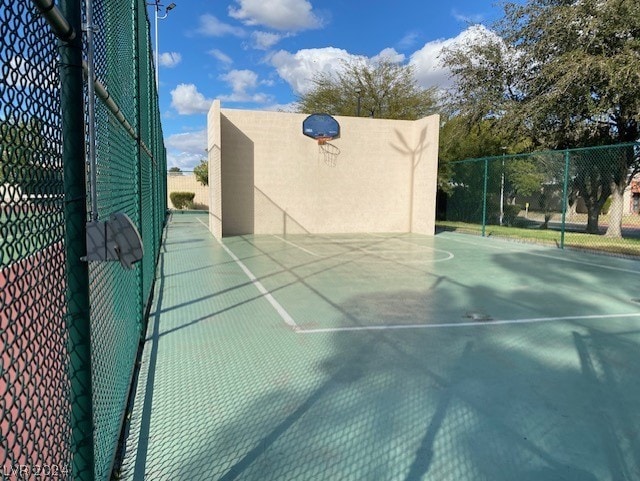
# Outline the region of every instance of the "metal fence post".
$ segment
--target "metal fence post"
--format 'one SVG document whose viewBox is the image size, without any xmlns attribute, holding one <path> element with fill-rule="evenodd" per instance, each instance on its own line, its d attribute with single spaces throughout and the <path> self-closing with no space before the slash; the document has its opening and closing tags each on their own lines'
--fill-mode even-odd
<svg viewBox="0 0 640 481">
<path fill-rule="evenodd" d="M 484 238 L 486 230 L 487 202 L 488 177 L 488 159 L 484 159 L 484 175 L 483 194 L 483 198 L 482 231 L 482 235 Z"/>
<path fill-rule="evenodd" d="M 72 443 L 72 480 L 94 481 L 94 461 L 92 383 L 89 287 L 88 264 L 80 259 L 86 254 L 85 238 L 87 215 L 86 181 L 83 96 L 82 36 L 78 34 L 74 40 L 60 43 L 61 69 L 60 73 L 63 144 L 64 182 L 65 240 L 67 269 L 66 292 L 66 319 L 69 336 L 69 366 Z M 64 16 L 76 32 L 81 32 L 81 0 L 61 0 L 60 6 Z"/>
<path fill-rule="evenodd" d="M 564 153 L 565 166 L 564 171 L 563 193 L 562 202 L 562 210 L 561 233 L 560 248 L 563 249 L 564 247 L 565 234 L 566 222 L 566 215 L 568 204 L 568 200 L 567 198 L 568 194 L 569 166 L 570 156 L 568 148 Z"/>
</svg>

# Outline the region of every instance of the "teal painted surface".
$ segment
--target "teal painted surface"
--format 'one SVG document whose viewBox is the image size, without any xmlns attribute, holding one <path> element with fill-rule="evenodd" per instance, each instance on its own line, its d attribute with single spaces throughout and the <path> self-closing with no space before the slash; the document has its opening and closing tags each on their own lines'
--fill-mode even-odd
<svg viewBox="0 0 640 481">
<path fill-rule="evenodd" d="M 640 474 L 638 350 L 640 339 L 640 304 L 636 304 L 639 266 L 637 262 L 446 233 L 433 238 L 408 235 L 332 236 L 328 238 L 253 236 L 224 238 L 224 243 L 300 327 L 294 331 L 242 269 L 205 229 L 206 215 L 172 216 L 160 259 L 155 296 L 135 400 L 122 475 L 124 479 L 181 480 L 581 480 L 637 479 Z M 346 331 L 337 329 L 369 327 L 379 330 Z"/>
</svg>

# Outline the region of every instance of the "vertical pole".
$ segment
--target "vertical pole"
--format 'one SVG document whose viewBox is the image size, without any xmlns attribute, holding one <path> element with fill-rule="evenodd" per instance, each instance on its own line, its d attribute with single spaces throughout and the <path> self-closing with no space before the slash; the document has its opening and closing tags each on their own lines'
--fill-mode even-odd
<svg viewBox="0 0 640 481">
<path fill-rule="evenodd" d="M 141 18 L 145 19 L 145 28 L 146 26 L 146 16 L 141 12 L 143 5 L 137 1 L 134 10 L 134 27 L 133 31 L 134 39 L 134 56 L 133 60 L 134 66 L 135 98 L 136 122 L 136 130 L 140 140 L 144 140 L 142 133 L 142 129 L 141 86 L 143 81 L 141 71 L 145 71 L 141 67 L 141 63 L 147 60 L 145 56 L 143 60 L 143 42 L 147 42 L 147 36 L 142 34 L 140 27 L 141 25 Z M 138 189 L 137 204 L 137 222 L 145 244 L 147 240 L 144 236 L 144 232 L 142 224 L 143 215 L 142 172 L 142 160 L 144 153 L 140 142 L 136 142 L 136 167 L 137 179 L 136 188 Z M 139 285 L 138 289 L 140 326 L 139 336 L 144 336 L 145 310 L 145 292 L 144 288 L 146 271 L 145 266 L 148 261 L 144 258 L 138 269 L 138 281 Z M 145 10 L 147 5 L 144 5 Z"/>
<path fill-rule="evenodd" d="M 504 154 L 503 152 L 502 161 L 501 181 L 500 200 L 500 212 L 499 225 L 501 226 L 503 225 L 504 215 L 504 191 L 505 175 L 504 171 L 505 165 Z"/>
<path fill-rule="evenodd" d="M 488 159 L 485 159 L 484 164 L 484 174 L 483 197 L 483 202 L 482 225 L 482 235 L 484 238 L 486 231 L 486 226 L 487 204 L 487 197 L 488 175 Z"/>
<path fill-rule="evenodd" d="M 154 32 L 155 40 L 155 51 L 154 62 L 155 78 L 156 90 L 160 89 L 159 88 L 159 67 L 158 63 L 159 59 L 158 51 L 159 53 L 158 38 L 158 12 L 159 6 L 156 0 L 155 8 L 154 6 L 155 20 Z"/>
<path fill-rule="evenodd" d="M 90 315 L 88 264 L 80 259 L 86 254 L 86 225 L 87 217 L 86 198 L 85 157 L 83 97 L 82 35 L 78 35 L 71 42 L 60 42 L 60 69 L 64 178 L 65 245 L 66 251 L 66 320 L 69 338 L 69 363 L 72 459 L 72 480 L 94 481 L 94 458 L 92 397 Z M 82 0 L 61 0 L 60 5 L 62 13 L 76 32 L 81 32 L 81 14 Z"/>
<path fill-rule="evenodd" d="M 560 244 L 560 248 L 563 249 L 564 247 L 565 234 L 566 220 L 566 214 L 568 203 L 568 188 L 569 166 L 570 159 L 569 150 L 565 150 L 564 155 L 565 164 L 564 173 L 563 193 L 562 206 L 561 238 Z"/>
<path fill-rule="evenodd" d="M 86 106 L 88 122 L 89 122 L 87 130 L 88 143 L 87 147 L 90 177 L 90 193 L 91 221 L 98 221 L 97 192 L 97 162 L 96 158 L 95 105 L 95 88 L 94 84 L 95 78 L 94 58 L 93 35 L 93 4 L 92 0 L 86 0 L 86 27 L 87 69 L 88 76 L 87 87 L 87 102 Z"/>
</svg>

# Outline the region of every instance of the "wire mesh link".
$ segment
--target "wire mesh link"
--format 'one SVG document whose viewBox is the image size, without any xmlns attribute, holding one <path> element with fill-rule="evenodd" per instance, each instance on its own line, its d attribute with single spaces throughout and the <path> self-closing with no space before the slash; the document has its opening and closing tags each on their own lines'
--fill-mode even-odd
<svg viewBox="0 0 640 481">
<path fill-rule="evenodd" d="M 99 100 L 96 104 L 97 164 L 97 205 L 91 205 L 84 184 L 65 185 L 65 138 L 83 137 L 76 132 L 64 132 L 64 102 L 87 103 L 86 87 L 72 90 L 62 81 L 61 70 L 69 67 L 61 60 L 60 43 L 32 2 L 0 1 L 0 261 L 0 350 L 3 356 L 0 372 L 0 479 L 106 479 L 110 477 L 151 291 L 166 209 L 166 159 L 154 80 L 146 3 L 140 0 L 94 0 L 95 64 L 96 77 L 119 108 L 125 120 L 137 131 L 135 139 Z M 69 269 L 69 239 L 82 240 L 65 207 L 78 200 L 104 220 L 116 212 L 126 212 L 140 231 L 145 249 L 144 259 L 129 272 L 116 263 L 89 263 L 90 341 L 74 330 L 76 302 L 81 304 L 70 287 L 84 277 Z M 80 397 L 90 399 L 93 431 L 87 439 L 78 438 L 72 414 Z M 73 394 L 72 362 L 91 366 L 91 392 Z M 74 473 L 82 443 L 92 443 L 94 455 L 85 459 L 89 469 Z M 83 3 L 59 1 L 63 12 L 84 15 Z M 91 342 L 91 359 L 82 358 L 85 348 Z"/>
<path fill-rule="evenodd" d="M 150 69 L 152 52 L 150 46 L 145 2 L 134 2 L 134 16 L 129 3 L 100 0 L 94 3 L 94 15 L 96 26 L 96 72 L 127 121 L 138 130 L 140 139 L 157 156 L 153 160 L 109 114 L 105 106 L 98 103 L 97 135 L 98 205 L 99 218 L 105 219 L 114 212 L 124 212 L 132 219 L 141 233 L 146 253 L 142 262 L 131 272 L 113 264 L 90 264 L 91 287 L 94 402 L 96 479 L 106 479 L 109 475 L 119 436 L 147 304 L 151 292 L 159 237 L 166 206 L 156 195 L 156 183 L 166 175 L 158 166 L 165 166 L 164 151 L 157 147 L 163 140 L 157 105 L 148 100 L 156 94 L 153 74 Z"/>
<path fill-rule="evenodd" d="M 575 248 L 593 250 L 610 254 L 640 256 L 640 144 L 619 144 L 609 146 L 473 159 L 451 163 L 448 167 L 448 176 L 444 201 L 440 206 L 438 224 L 440 228 L 477 232 Z"/>
<path fill-rule="evenodd" d="M 56 474 L 58 479 L 67 478 L 71 466 L 70 415 L 67 334 L 65 327 L 65 268 L 61 120 L 59 93 L 58 54 L 55 39 L 30 3 L 1 0 L 0 5 L 1 46 L 0 51 L 0 272 L 0 349 L 2 362 L 0 370 L 0 466 L 2 479 L 31 479 L 38 474 Z"/>
</svg>

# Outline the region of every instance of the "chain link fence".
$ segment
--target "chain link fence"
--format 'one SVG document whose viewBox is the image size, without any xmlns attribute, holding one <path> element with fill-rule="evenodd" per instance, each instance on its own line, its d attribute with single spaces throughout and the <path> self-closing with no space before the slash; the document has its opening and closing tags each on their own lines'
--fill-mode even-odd
<svg viewBox="0 0 640 481">
<path fill-rule="evenodd" d="M 640 143 L 607 146 L 465 160 L 446 165 L 440 175 L 447 179 L 438 199 L 438 228 L 506 237 L 567 247 L 592 250 L 619 255 L 640 256 Z"/>
<path fill-rule="evenodd" d="M 135 0 L 97 0 L 93 2 L 96 109 L 94 118 L 88 115 L 87 47 L 82 28 L 86 6 L 81 0 L 40 0 L 26 1 L 0 0 L 0 168 L 0 444 L 1 480 L 45 479 L 104 480 L 110 477 L 126 408 L 138 349 L 151 296 L 166 211 L 166 160 L 155 84 L 146 2 Z M 144 258 L 129 271 L 116 262 L 86 262 L 86 225 L 92 215 L 104 222 L 115 212 L 126 213 L 139 232 L 144 246 Z M 95 188 L 97 203 L 91 205 L 87 158 L 89 122 L 95 126 L 96 150 Z"/>
</svg>

